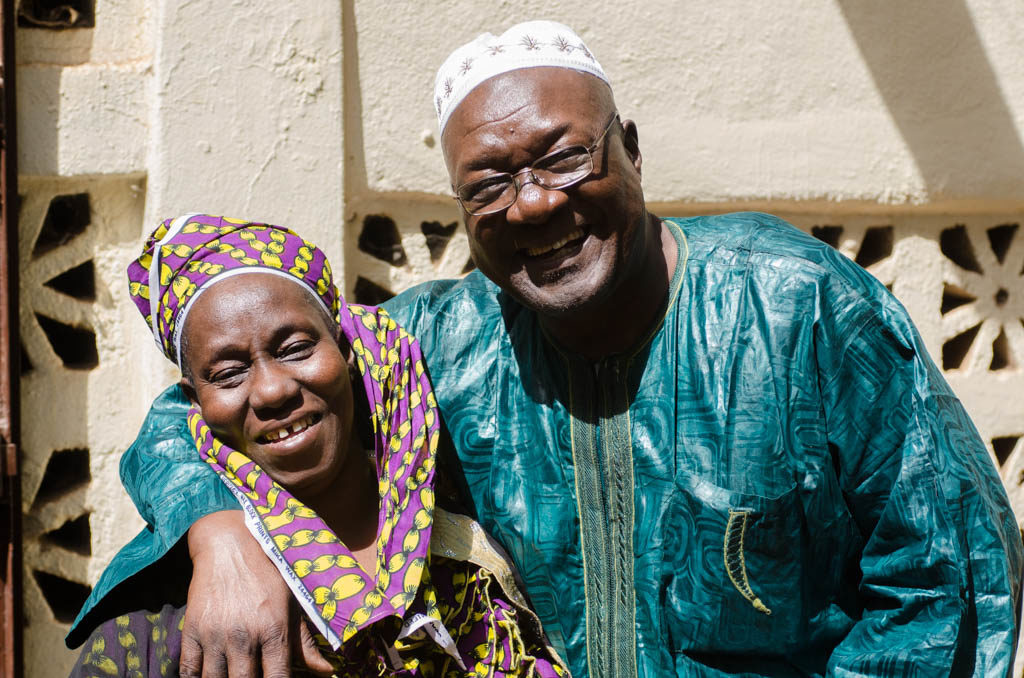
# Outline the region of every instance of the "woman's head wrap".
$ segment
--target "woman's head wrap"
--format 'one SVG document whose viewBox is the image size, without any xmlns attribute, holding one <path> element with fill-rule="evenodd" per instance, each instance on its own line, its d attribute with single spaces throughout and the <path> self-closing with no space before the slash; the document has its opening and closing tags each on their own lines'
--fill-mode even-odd
<svg viewBox="0 0 1024 678">
<path fill-rule="evenodd" d="M 526 68 L 545 66 L 568 68 L 594 75 L 610 85 L 610 81 L 601 66 L 577 33 L 563 24 L 551 21 L 529 21 L 512 26 L 499 36 L 484 33 L 452 52 L 439 69 L 435 79 L 434 104 L 442 134 L 452 113 L 461 101 L 477 86 L 486 80 L 506 72 Z"/>
<path fill-rule="evenodd" d="M 159 347 L 166 356 L 181 367 L 181 336 L 191 304 L 214 282 L 241 273 L 262 273 L 282 276 L 301 284 L 337 324 L 340 296 L 332 280 L 331 268 L 323 251 L 285 227 L 199 214 L 189 214 L 163 221 L 147 240 L 142 255 L 128 266 L 129 290 L 131 297 L 148 324 Z"/>
</svg>

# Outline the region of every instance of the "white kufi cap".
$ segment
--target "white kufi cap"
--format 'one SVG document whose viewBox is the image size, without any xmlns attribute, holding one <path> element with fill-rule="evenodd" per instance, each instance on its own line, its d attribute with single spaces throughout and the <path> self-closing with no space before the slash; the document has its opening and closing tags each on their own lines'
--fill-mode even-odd
<svg viewBox="0 0 1024 678">
<path fill-rule="evenodd" d="M 434 102 L 442 134 L 451 114 L 457 106 L 477 85 L 497 75 L 519 69 L 543 66 L 570 68 L 591 74 L 611 84 L 600 65 L 577 34 L 565 25 L 550 21 L 531 21 L 515 25 L 498 37 L 487 32 L 452 52 L 440 68 L 436 76 Z"/>
</svg>

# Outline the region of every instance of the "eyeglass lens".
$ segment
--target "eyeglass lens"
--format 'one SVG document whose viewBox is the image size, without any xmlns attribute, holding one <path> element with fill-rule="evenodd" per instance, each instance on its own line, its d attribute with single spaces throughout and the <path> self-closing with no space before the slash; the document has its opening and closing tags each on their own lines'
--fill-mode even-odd
<svg viewBox="0 0 1024 678">
<path fill-rule="evenodd" d="M 581 145 L 560 149 L 540 158 L 531 166 L 513 175 L 509 173 L 496 174 L 465 185 L 458 189 L 457 196 L 466 211 L 472 215 L 481 215 L 503 210 L 514 203 L 522 186 L 532 181 L 547 189 L 565 188 L 589 176 L 594 169 L 592 153 L 600 144 L 617 117 L 616 113 L 590 149 Z"/>
</svg>

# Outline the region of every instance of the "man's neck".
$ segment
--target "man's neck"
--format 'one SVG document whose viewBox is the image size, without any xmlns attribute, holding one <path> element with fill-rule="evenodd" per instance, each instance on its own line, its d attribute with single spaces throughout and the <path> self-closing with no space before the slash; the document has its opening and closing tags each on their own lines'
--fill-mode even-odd
<svg viewBox="0 0 1024 678">
<path fill-rule="evenodd" d="M 678 261 L 678 244 L 669 227 L 654 215 L 649 215 L 647 232 L 643 235 L 647 240 L 638 257 L 631 262 L 626 278 L 605 300 L 593 307 L 554 319 L 541 316 L 540 322 L 547 332 L 563 347 L 594 361 L 626 351 L 636 345 L 650 330 L 663 306 Z"/>
</svg>

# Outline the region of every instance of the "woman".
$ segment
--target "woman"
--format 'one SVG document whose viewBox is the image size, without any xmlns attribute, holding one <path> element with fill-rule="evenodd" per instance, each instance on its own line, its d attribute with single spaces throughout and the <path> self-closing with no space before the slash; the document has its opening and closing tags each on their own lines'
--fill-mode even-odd
<svg viewBox="0 0 1024 678">
<path fill-rule="evenodd" d="M 332 281 L 330 267 L 321 250 L 285 228 L 202 215 L 187 215 L 162 223 L 128 271 L 130 292 L 165 355 L 181 367 L 183 386 L 193 403 L 187 419 L 199 453 L 240 501 L 250 529 L 292 589 L 338 675 L 460 676 L 465 675 L 554 676 L 567 674 L 554 652 L 544 643 L 539 624 L 516 588 L 509 563 L 470 519 L 434 508 L 434 466 L 441 422 L 417 343 L 380 309 L 343 304 Z M 120 616 L 99 627 L 87 643 L 72 675 L 167 675 L 177 670 L 183 608 L 167 605 L 158 611 Z"/>
</svg>

